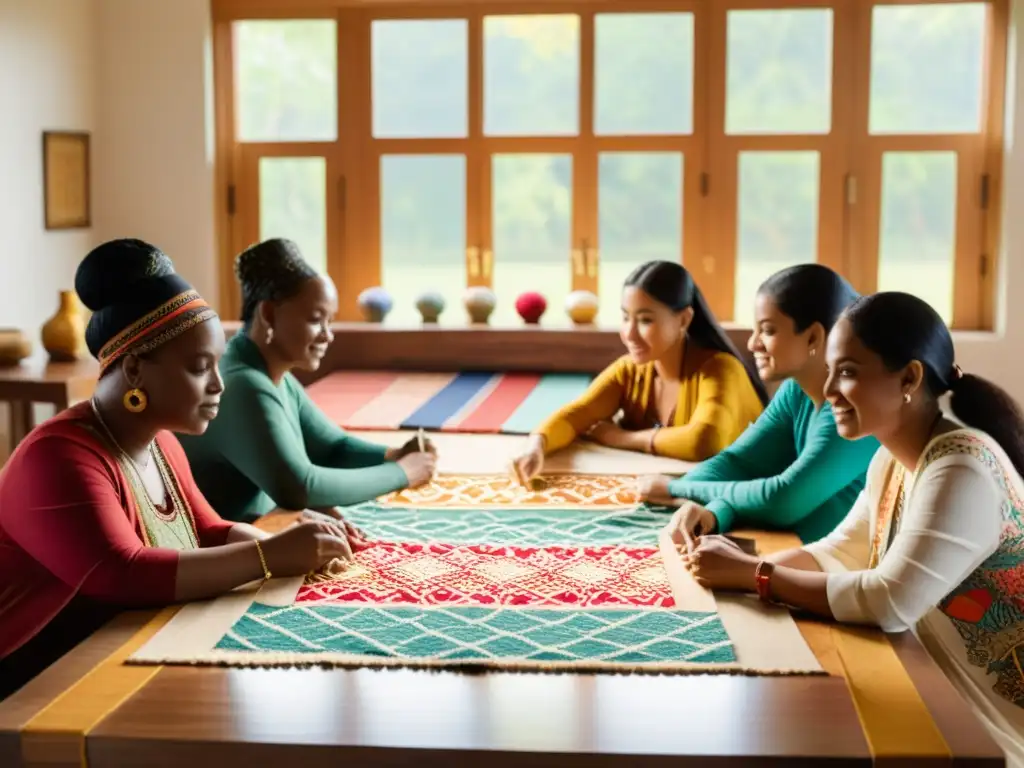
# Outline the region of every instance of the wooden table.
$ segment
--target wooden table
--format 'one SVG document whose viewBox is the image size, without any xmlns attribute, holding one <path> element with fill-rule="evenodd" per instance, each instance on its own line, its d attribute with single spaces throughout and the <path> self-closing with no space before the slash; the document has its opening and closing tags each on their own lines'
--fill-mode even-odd
<svg viewBox="0 0 1024 768">
<path fill-rule="evenodd" d="M 801 630 L 830 676 L 802 677 L 465 674 L 404 670 L 242 669 L 166 667 L 87 730 L 86 748 L 90 768 L 238 766 L 474 766 L 485 760 L 489 768 L 509 766 L 624 766 L 737 765 L 886 764 L 900 760 L 874 758 L 828 625 L 801 620 Z M 33 762 L 24 761 L 21 727 L 124 643 L 154 615 L 150 611 L 122 614 L 0 707 L 0 766 L 77 765 L 80 746 L 57 735 L 36 736 Z M 904 765 L 1003 766 L 1003 755 L 912 634 L 888 637 L 946 743 L 954 760 L 903 760 Z M 767 552 L 793 544 L 790 536 L 756 533 L 760 550 Z M 269 516 L 263 526 L 272 530 L 292 521 L 288 516 Z"/>
<path fill-rule="evenodd" d="M 52 404 L 57 411 L 65 409 L 71 405 L 92 396 L 98 376 L 98 364 L 92 358 L 70 363 L 50 363 L 46 357 L 34 357 L 14 367 L 0 367 L 0 402 L 6 402 L 10 410 L 9 440 L 11 451 L 35 425 L 32 406 L 36 403 Z"/>
</svg>

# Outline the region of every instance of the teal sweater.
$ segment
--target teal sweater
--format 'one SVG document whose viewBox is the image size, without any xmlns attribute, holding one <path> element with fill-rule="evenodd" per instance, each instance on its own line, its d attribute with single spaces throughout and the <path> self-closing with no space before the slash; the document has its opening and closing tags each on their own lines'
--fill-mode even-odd
<svg viewBox="0 0 1024 768">
<path fill-rule="evenodd" d="M 873 437 L 850 441 L 838 436 L 831 407 L 827 402 L 819 410 L 794 380 L 786 380 L 763 413 L 730 447 L 669 484 L 671 496 L 692 500 L 705 506 L 716 516 L 718 532 L 724 533 L 738 525 L 760 528 L 793 530 L 805 544 L 820 539 L 832 531 L 847 514 L 864 485 L 867 468 L 879 445 Z"/>
<path fill-rule="evenodd" d="M 277 386 L 270 378 L 258 347 L 242 332 L 231 338 L 219 367 L 225 383 L 219 413 L 202 436 L 178 435 L 198 486 L 213 508 L 225 519 L 248 523 L 276 508 L 295 510 L 359 503 L 407 486 L 407 477 L 399 464 L 385 460 L 386 448 L 352 437 L 331 422 L 309 398 L 301 384 L 288 373 Z"/>
</svg>

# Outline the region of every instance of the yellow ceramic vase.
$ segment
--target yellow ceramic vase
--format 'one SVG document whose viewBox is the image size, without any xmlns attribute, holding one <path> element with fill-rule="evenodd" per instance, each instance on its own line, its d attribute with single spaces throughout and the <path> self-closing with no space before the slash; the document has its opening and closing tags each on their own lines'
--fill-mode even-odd
<svg viewBox="0 0 1024 768">
<path fill-rule="evenodd" d="M 60 301 L 57 313 L 42 326 L 42 345 L 48 353 L 52 361 L 61 362 L 71 362 L 85 357 L 88 352 L 85 341 L 85 320 L 79 298 L 74 291 L 61 291 L 59 295 Z"/>
</svg>

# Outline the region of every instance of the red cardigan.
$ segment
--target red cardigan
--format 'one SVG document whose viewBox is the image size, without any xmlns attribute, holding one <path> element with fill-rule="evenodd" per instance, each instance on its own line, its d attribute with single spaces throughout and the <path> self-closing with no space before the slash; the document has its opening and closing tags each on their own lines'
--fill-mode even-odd
<svg viewBox="0 0 1024 768">
<path fill-rule="evenodd" d="M 0 474 L 0 660 L 34 637 L 78 594 L 98 601 L 126 607 L 156 606 L 174 603 L 179 552 L 145 545 L 141 521 L 127 481 L 107 448 L 80 423 L 93 418 L 88 401 L 70 408 L 35 428 L 19 445 Z M 232 524 L 221 519 L 197 489 L 183 451 L 173 434 L 164 431 L 156 437 L 195 519 L 201 547 L 224 545 Z"/>
</svg>

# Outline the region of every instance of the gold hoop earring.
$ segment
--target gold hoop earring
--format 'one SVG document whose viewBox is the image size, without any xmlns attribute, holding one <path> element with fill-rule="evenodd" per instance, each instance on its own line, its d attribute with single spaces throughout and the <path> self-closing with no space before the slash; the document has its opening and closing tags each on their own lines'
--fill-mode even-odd
<svg viewBox="0 0 1024 768">
<path fill-rule="evenodd" d="M 272 327 L 268 327 L 266 332 L 265 339 L 265 344 L 269 346 L 273 341 L 274 336 L 274 332 Z"/>
<path fill-rule="evenodd" d="M 145 410 L 148 405 L 148 398 L 144 390 L 137 388 L 133 388 L 125 393 L 123 397 L 123 404 L 126 410 L 133 413 L 139 413 Z"/>
</svg>

